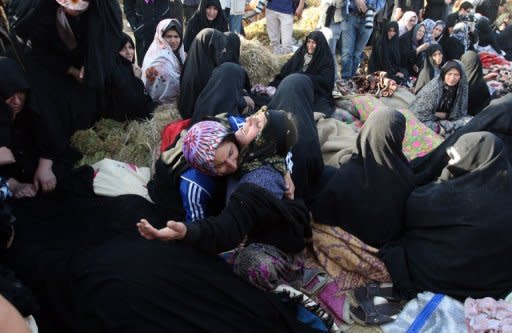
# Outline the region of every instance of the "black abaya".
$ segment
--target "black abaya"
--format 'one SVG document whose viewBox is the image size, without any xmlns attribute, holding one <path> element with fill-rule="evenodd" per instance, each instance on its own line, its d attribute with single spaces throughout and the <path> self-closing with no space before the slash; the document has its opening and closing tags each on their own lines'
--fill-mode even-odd
<svg viewBox="0 0 512 333">
<path fill-rule="evenodd" d="M 435 77 L 435 68 L 436 66 L 432 57 L 433 54 L 437 51 L 443 52 L 441 45 L 436 43 L 429 46 L 430 47 L 426 50 L 426 54 L 423 66 L 421 70 L 415 83 L 415 92 L 416 94 L 430 81 Z M 440 67 L 438 64 L 437 68 L 440 73 Z"/>
<path fill-rule="evenodd" d="M 226 62 L 214 69 L 208 82 L 197 99 L 194 112 L 192 116 L 192 124 L 196 123 L 207 117 L 216 115 L 222 113 L 228 113 L 228 115 L 240 115 L 241 111 L 247 106 L 242 94 L 247 75 L 245 71 L 240 65 L 230 62 Z"/>
<path fill-rule="evenodd" d="M 469 87 L 468 102 L 468 114 L 474 116 L 483 110 L 490 102 L 491 98 L 488 86 L 484 80 L 481 61 L 477 53 L 473 51 L 468 51 L 462 56 L 461 61 L 464 66 L 465 71 L 468 78 Z"/>
<path fill-rule="evenodd" d="M 392 277 L 395 287 L 406 296 L 414 297 L 415 293 L 427 290 L 437 293 L 442 293 L 463 300 L 468 297 L 479 298 L 487 297 L 502 298 L 508 294 L 512 288 L 512 270 L 509 264 L 508 255 L 512 249 L 508 237 L 512 231 L 512 226 L 509 222 L 512 218 L 512 169 L 508 160 L 504 145 L 500 139 L 488 132 L 472 132 L 459 137 L 453 146 L 452 159 L 444 169 L 438 180 L 432 183 L 418 188 L 412 192 L 408 200 L 404 234 L 398 242 L 392 243 L 382 249 L 380 253 Z"/>
<path fill-rule="evenodd" d="M 293 73 L 302 73 L 308 76 L 313 83 L 314 89 L 314 96 L 313 112 L 321 112 L 329 116 L 334 112 L 334 101 L 332 95 L 335 74 L 334 63 L 329 46 L 322 32 L 318 31 L 312 31 L 305 39 L 304 43 L 283 66 L 280 72 L 269 85 L 271 86 L 278 87 L 284 78 Z M 315 40 L 316 46 L 311 61 L 306 70 L 303 69 L 305 60 L 304 56 L 307 54 L 307 41 L 310 39 Z"/>
<path fill-rule="evenodd" d="M 400 69 L 401 62 L 400 58 L 399 39 L 398 33 L 399 29 L 397 21 L 388 22 L 384 31 L 376 42 L 369 59 L 368 70 L 370 74 L 377 71 L 386 71 L 388 77 L 393 78 Z M 396 33 L 391 40 L 388 38 L 387 33 L 392 27 Z"/>
<path fill-rule="evenodd" d="M 182 74 L 180 78 L 180 93 L 178 101 L 178 109 L 183 119 L 191 118 L 193 114 L 196 100 L 209 80 L 213 69 L 223 62 L 225 56 L 224 52 L 227 44 L 226 36 L 220 31 L 213 29 L 203 29 L 196 37 L 193 42 L 187 55 L 187 58 L 184 64 Z"/>
<path fill-rule="evenodd" d="M 306 74 L 293 73 L 284 78 L 280 84 L 268 107 L 271 109 L 283 110 L 294 114 L 297 121 L 298 133 L 298 141 L 291 150 L 293 166 L 292 178 L 295 185 L 295 196 L 299 198 L 303 198 L 307 200 L 312 194 L 313 189 L 320 177 L 322 173 L 324 165 L 320 148 L 317 129 L 313 117 L 314 86 L 312 81 Z"/>
<path fill-rule="evenodd" d="M 315 197 L 311 206 L 313 217 L 316 223 L 337 226 L 354 235 L 369 245 L 379 247 L 389 241 L 397 238 L 402 233 L 406 199 L 413 188 L 413 173 L 402 151 L 402 143 L 404 136 L 406 123 L 402 114 L 393 110 L 383 110 L 371 114 L 358 136 L 353 154 L 339 168 L 329 172 L 322 188 Z"/>
</svg>

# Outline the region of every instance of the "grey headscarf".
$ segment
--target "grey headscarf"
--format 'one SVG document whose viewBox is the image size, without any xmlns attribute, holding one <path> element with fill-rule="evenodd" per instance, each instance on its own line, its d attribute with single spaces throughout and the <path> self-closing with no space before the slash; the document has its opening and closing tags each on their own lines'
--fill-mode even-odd
<svg viewBox="0 0 512 333">
<path fill-rule="evenodd" d="M 451 111 L 448 117 L 448 120 L 456 120 L 468 115 L 468 82 L 463 65 L 457 60 L 447 62 L 442 68 L 440 75 L 426 84 L 416 96 L 416 98 L 411 104 L 409 108 L 421 122 L 436 121 L 435 113 L 437 109 L 443 93 L 444 79 L 446 72 L 453 68 L 457 68 L 462 75 L 458 84 L 455 100 Z"/>
</svg>

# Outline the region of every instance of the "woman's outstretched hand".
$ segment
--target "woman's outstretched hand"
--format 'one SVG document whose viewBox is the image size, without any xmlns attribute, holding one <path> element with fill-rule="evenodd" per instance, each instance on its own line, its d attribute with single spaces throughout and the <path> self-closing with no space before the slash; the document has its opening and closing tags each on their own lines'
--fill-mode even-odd
<svg viewBox="0 0 512 333">
<path fill-rule="evenodd" d="M 171 221 L 167 222 L 167 226 L 163 228 L 159 229 L 154 228 L 146 219 L 141 219 L 137 226 L 139 232 L 141 236 L 149 240 L 153 240 L 156 239 L 164 241 L 175 240 L 180 240 L 184 238 L 187 232 L 187 228 L 185 224 L 181 222 Z"/>
</svg>

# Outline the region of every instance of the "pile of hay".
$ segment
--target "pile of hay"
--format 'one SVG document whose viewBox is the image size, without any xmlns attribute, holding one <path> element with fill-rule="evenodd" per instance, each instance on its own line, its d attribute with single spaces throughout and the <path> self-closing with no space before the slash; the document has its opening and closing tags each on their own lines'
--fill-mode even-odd
<svg viewBox="0 0 512 333">
<path fill-rule="evenodd" d="M 104 158 L 109 158 L 142 166 L 150 167 L 152 164 L 154 147 L 158 147 L 160 140 L 160 134 L 164 127 L 172 121 L 180 118 L 175 104 L 168 104 L 158 107 L 154 112 L 152 118 L 144 121 L 132 121 L 123 123 L 108 119 L 104 119 L 95 124 L 93 128 L 76 132 L 71 139 L 71 145 L 80 151 L 84 157 L 79 161 L 78 165 L 92 164 Z"/>
<path fill-rule="evenodd" d="M 240 63 L 246 70 L 249 76 L 250 81 L 252 85 L 260 83 L 265 85 L 269 83 L 280 70 L 289 57 L 290 56 L 276 55 L 271 53 L 269 49 L 263 46 L 262 43 L 257 40 L 247 40 L 242 38 L 241 48 Z"/>
</svg>

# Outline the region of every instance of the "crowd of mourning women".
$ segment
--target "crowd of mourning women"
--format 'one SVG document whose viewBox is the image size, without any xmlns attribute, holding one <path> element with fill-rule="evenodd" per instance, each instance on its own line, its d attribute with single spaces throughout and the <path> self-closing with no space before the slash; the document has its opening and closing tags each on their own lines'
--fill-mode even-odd
<svg viewBox="0 0 512 333">
<path fill-rule="evenodd" d="M 273 0 L 267 3 L 268 34 L 275 53 L 289 52 L 289 58 L 272 80 L 252 86 L 247 72 L 240 62 L 241 1 L 124 0 L 124 11 L 136 39 L 123 32 L 122 10 L 117 0 L 74 0 L 0 1 L 0 296 L 0 331 L 27 332 L 37 323 L 41 332 L 338 332 L 340 323 L 352 321 L 344 313 L 363 323 L 381 324 L 392 320 L 389 306 L 375 305 L 372 298 L 386 292 L 387 301 L 407 301 L 423 291 L 445 294 L 463 302 L 467 298 L 502 298 L 512 292 L 512 268 L 507 258 L 512 249 L 508 237 L 512 232 L 512 97 L 511 93 L 512 23 L 501 2 L 492 0 L 462 1 L 424 1 L 322 0 L 319 24 L 291 53 L 293 16 L 301 16 L 305 1 Z M 70 145 L 71 135 L 105 118 L 121 121 L 150 119 L 158 105 L 174 104 L 182 118 L 166 126 L 151 171 L 144 178 L 139 167 L 107 159 L 96 165 L 75 167 L 82 154 Z M 393 282 L 392 292 L 378 285 L 355 294 L 358 305 L 339 302 L 340 283 L 326 266 L 310 264 L 323 246 L 318 230 L 330 230 L 340 235 L 328 244 L 348 249 L 355 243 L 384 268 L 381 282 Z M 359 126 L 339 115 L 336 95 L 353 93 L 376 101 L 370 113 L 351 111 Z M 384 106 L 398 88 L 413 96 L 405 108 Z M 310 286 L 329 274 L 338 284 L 332 295 Z M 432 140 L 434 136 L 439 145 L 412 156 L 408 149 Z M 338 255 L 336 264 L 348 263 L 354 254 Z M 363 281 L 372 281 L 372 273 L 362 270 Z M 106 183 L 117 190 L 115 196 L 105 189 Z M 364 56 L 365 45 L 372 45 L 369 57 Z M 327 127 L 337 133 L 324 136 Z"/>
</svg>

